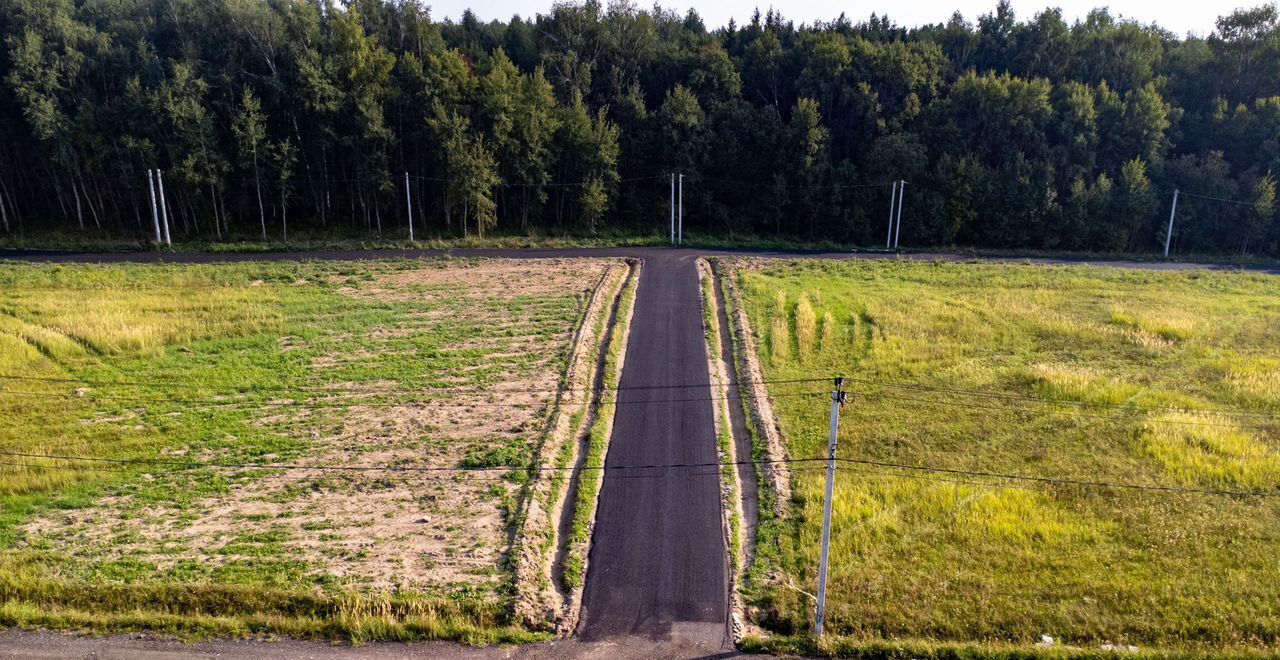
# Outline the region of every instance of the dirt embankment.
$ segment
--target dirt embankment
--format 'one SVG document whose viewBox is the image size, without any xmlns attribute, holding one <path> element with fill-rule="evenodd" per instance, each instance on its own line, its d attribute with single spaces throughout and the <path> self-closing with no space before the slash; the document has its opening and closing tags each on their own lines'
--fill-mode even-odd
<svg viewBox="0 0 1280 660">
<path fill-rule="evenodd" d="M 762 437 L 766 462 L 759 466 L 766 484 L 776 495 L 773 504 L 775 517 L 782 517 L 791 498 L 790 474 L 785 461 L 789 456 L 764 382 L 765 378 L 758 357 L 756 335 L 752 329 L 737 286 L 736 272 L 745 265 L 736 260 L 719 259 L 715 264 L 716 273 L 723 281 L 728 294 L 728 305 L 735 342 L 740 349 L 735 353 L 740 392 L 746 402 L 755 428 Z"/>
<path fill-rule="evenodd" d="M 581 575 L 586 576 L 590 566 L 591 535 L 605 471 L 591 468 L 591 452 L 596 452 L 597 465 L 602 466 L 613 427 L 615 394 L 604 390 L 619 381 L 627 351 L 627 338 L 635 308 L 634 300 L 642 262 L 628 259 L 629 272 L 617 292 L 609 316 L 608 326 L 601 338 L 592 399 L 580 428 L 572 477 L 558 508 L 560 516 L 558 547 L 552 572 L 556 583 L 562 590 L 564 604 L 558 630 L 563 637 L 575 631 L 580 614 L 584 583 L 565 584 L 566 565 L 570 562 L 581 562 Z M 590 518 L 585 541 L 575 542 L 570 538 L 580 514 Z"/>
<path fill-rule="evenodd" d="M 601 385 L 604 344 L 614 322 L 612 314 L 629 269 L 620 262 L 610 267 L 601 277 L 579 323 L 573 342 L 571 356 L 563 380 L 565 384 L 557 398 L 543 445 L 539 450 L 541 465 L 549 468 L 539 472 L 531 486 L 522 523 L 512 551 L 516 591 L 514 610 L 516 619 L 533 628 L 557 627 L 565 615 L 566 601 L 554 578 L 555 571 L 553 549 L 558 547 L 566 496 L 569 471 L 564 468 L 577 462 L 578 449 L 575 442 L 589 426 L 588 413 Z"/>
<path fill-rule="evenodd" d="M 720 288 L 710 263 L 704 259 L 698 259 L 697 266 L 702 293 L 704 331 L 707 341 L 707 357 L 711 386 L 711 395 L 716 409 L 714 419 L 721 461 L 729 466 L 721 470 L 721 497 L 726 547 L 729 551 L 729 585 L 733 636 L 737 640 L 742 637 L 742 603 L 739 589 L 744 569 L 749 565 L 757 520 L 758 482 L 752 458 L 752 441 L 743 419 L 742 407 L 736 396 L 736 369 L 732 360 L 733 351 Z"/>
</svg>

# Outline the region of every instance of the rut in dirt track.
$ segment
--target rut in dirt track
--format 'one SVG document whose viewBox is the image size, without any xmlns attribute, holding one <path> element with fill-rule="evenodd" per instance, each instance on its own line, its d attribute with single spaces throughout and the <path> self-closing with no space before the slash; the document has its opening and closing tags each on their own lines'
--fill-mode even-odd
<svg viewBox="0 0 1280 660">
<path fill-rule="evenodd" d="M 725 638 L 727 631 L 727 570 L 717 470 L 711 467 L 625 470 L 627 479 L 605 479 L 600 496 L 578 634 L 584 641 L 629 635 L 668 637 L 676 625 L 700 624 L 700 634 Z M 670 254 L 647 257 L 641 272 L 606 467 L 635 465 L 709 464 L 718 461 L 695 256 Z"/>
</svg>

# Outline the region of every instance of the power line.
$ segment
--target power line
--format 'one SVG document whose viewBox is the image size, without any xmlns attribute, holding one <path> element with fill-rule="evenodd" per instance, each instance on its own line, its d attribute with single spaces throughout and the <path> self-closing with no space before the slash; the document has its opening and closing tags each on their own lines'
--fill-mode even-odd
<svg viewBox="0 0 1280 660">
<path fill-rule="evenodd" d="M 51 465 L 10 461 L 0 461 L 0 466 L 21 467 L 54 471 L 65 471 L 92 472 L 116 475 L 125 474 L 126 466 L 103 467 L 80 465 Z M 699 471 L 661 474 L 602 474 L 599 478 L 608 480 L 629 479 L 661 479 L 710 476 L 719 476 L 720 469 Z M 442 473 L 440 474 L 398 474 L 393 477 L 382 475 L 376 478 L 381 479 L 393 479 L 397 481 L 442 481 L 447 480 L 455 482 L 462 477 L 456 473 Z M 499 482 L 510 481 L 506 476 L 478 476 L 474 474 L 469 474 L 464 478 L 468 481 L 489 482 Z M 285 475 L 278 474 L 252 478 L 255 483 L 266 481 L 278 481 Z M 791 471 L 812 471 L 816 468 L 796 468 Z M 369 475 L 355 475 L 364 478 Z M 354 476 L 349 474 L 342 476 L 349 477 Z"/>
<path fill-rule="evenodd" d="M 194 384 L 188 381 L 154 379 L 148 380 L 112 380 L 84 378 L 28 376 L 13 374 L 0 374 L 0 379 L 24 381 L 80 384 L 102 387 L 168 388 L 200 391 L 226 389 L 238 393 L 271 392 L 383 394 L 464 393 L 470 394 L 591 392 L 684 389 L 711 387 L 727 388 L 748 385 L 765 385 L 828 382 L 829 377 L 745 380 L 703 384 L 676 384 L 599 387 L 512 388 L 504 387 L 452 387 L 426 386 L 422 387 L 289 386 L 254 385 L 243 383 Z M 1058 399 L 987 390 L 978 390 L 854 377 L 845 377 L 850 382 L 901 389 L 1016 401 L 1044 405 L 1059 405 L 1093 409 L 1221 415 L 1280 420 L 1280 414 L 1236 409 L 1195 408 Z M 15 390 L 0 390 L 19 393 Z"/>
<path fill-rule="evenodd" d="M 886 187 L 894 184 L 895 182 L 852 184 L 796 184 L 783 181 L 770 180 L 764 181 L 741 179 L 733 179 L 718 177 L 699 176 L 696 181 L 714 183 L 759 189 L 770 187 L 781 187 L 787 189 L 869 189 Z"/>
<path fill-rule="evenodd" d="M 366 466 L 323 464 L 245 463 L 152 459 L 95 457 L 90 456 L 0 451 L 0 457 L 69 461 L 118 466 L 159 466 L 186 469 L 223 469 L 289 471 L 322 471 L 363 473 L 374 472 L 399 473 L 476 473 L 517 471 L 540 472 L 642 470 L 703 468 L 784 463 L 804 463 L 827 460 L 823 458 L 810 458 L 717 462 L 660 464 L 647 464 L 612 466 L 559 466 L 513 465 L 464 467 L 416 466 Z M 54 470 L 62 466 L 47 466 Z"/>
<path fill-rule="evenodd" d="M 957 388 L 852 377 L 845 377 L 845 380 L 868 385 L 875 385 L 901 389 L 1010 400 L 1045 405 L 1063 405 L 1087 408 L 1143 411 L 1150 412 L 1212 414 L 1270 419 L 1280 419 L 1280 415 L 1270 413 L 1232 409 L 1217 409 L 1187 408 L 1171 406 L 1146 406 L 1139 404 L 1131 404 L 1053 399 L 987 390 L 972 390 Z"/>
<path fill-rule="evenodd" d="M 1058 410 L 1059 411 L 1048 411 L 1041 409 L 1018 408 L 1010 406 L 1002 406 L 984 405 L 969 401 L 961 401 L 933 398 L 917 398 L 892 394 L 868 392 L 858 392 L 857 395 L 913 403 L 933 404 L 1005 412 L 1011 409 L 1037 413 L 1051 412 L 1068 413 L 1077 417 L 1124 421 L 1131 421 L 1132 417 L 1122 415 L 1092 414 L 1087 412 Z M 1267 429 L 1274 428 L 1272 424 L 1221 423 L 1208 421 L 1157 418 L 1149 421 L 1162 424 L 1249 429 Z"/>
<path fill-rule="evenodd" d="M 826 461 L 825 457 L 721 462 L 625 465 L 619 466 L 487 466 L 465 467 L 391 466 L 363 466 L 320 464 L 278 464 L 222 463 L 150 459 L 127 459 L 34 453 L 0 452 L 0 456 L 97 464 L 93 465 L 51 465 L 15 462 L 0 462 L 4 465 L 53 470 L 87 470 L 107 473 L 130 467 L 162 466 L 183 469 L 226 469 L 241 470 L 331 472 L 342 474 L 396 474 L 398 479 L 406 473 L 420 479 L 425 475 L 470 475 L 517 471 L 534 472 L 604 472 L 601 478 L 666 478 L 719 475 L 722 469 L 744 465 L 788 464 L 797 466 L 790 471 L 822 471 L 822 468 L 805 468 L 803 464 Z M 917 473 L 937 474 L 984 479 L 998 479 L 1055 485 L 1165 493 L 1269 498 L 1280 497 L 1280 492 L 1250 491 L 1142 484 L 1127 482 L 1086 480 L 939 467 L 837 456 L 838 462 L 879 469 L 869 471 L 882 475 L 998 488 L 1007 486 L 988 482 L 924 477 Z M 705 472 L 617 475 L 615 471 L 708 469 L 715 468 Z M 883 472 L 884 468 L 901 472 Z"/>
<path fill-rule="evenodd" d="M 510 388 L 506 387 L 483 388 L 477 387 L 361 387 L 317 385 L 313 386 L 287 386 L 253 385 L 245 383 L 195 384 L 187 380 L 110 380 L 87 378 L 31 376 L 12 374 L 0 374 L 0 380 L 82 384 L 91 386 L 118 387 L 168 388 L 194 390 L 214 390 L 221 389 L 234 390 L 240 393 L 261 392 L 350 393 L 394 393 L 417 394 L 429 392 L 458 393 L 556 393 L 572 391 L 584 392 L 689 389 L 708 387 L 726 387 L 744 385 L 760 385 L 826 382 L 828 378 L 772 379 L 705 384 L 676 384 L 603 387 Z"/>
<path fill-rule="evenodd" d="M 522 188 L 532 188 L 543 187 L 554 188 L 581 187 L 593 183 L 590 181 L 578 181 L 574 182 L 549 182 L 545 183 L 509 182 L 501 182 L 493 185 L 493 187 Z M 436 177 L 408 174 L 409 178 L 421 181 L 428 181 L 442 183 L 464 183 L 460 180 L 443 177 Z M 647 176 L 620 178 L 611 183 L 629 183 L 661 179 L 665 179 L 667 175 L 652 175 Z M 602 180 L 601 183 L 608 183 Z"/>
<path fill-rule="evenodd" d="M 273 406 L 285 406 L 303 409 L 317 408 L 342 408 L 354 406 L 375 407 L 400 407 L 413 405 L 460 409 L 483 408 L 527 408 L 550 402 L 506 403 L 445 401 L 436 399 L 404 399 L 392 401 L 342 400 L 304 401 L 291 400 L 257 401 L 246 399 L 230 401 L 213 401 L 197 399 L 141 397 L 90 393 L 79 395 L 72 392 L 39 392 L 23 390 L 0 390 L 1 393 L 32 397 L 45 397 L 54 396 L 67 399 L 84 399 L 159 404 L 178 404 L 208 408 L 230 408 L 256 405 L 264 407 Z M 601 405 L 626 405 L 733 401 L 745 398 L 739 395 L 723 396 L 632 400 L 616 399 L 600 402 Z M 775 398 L 819 396 L 827 394 L 819 391 L 776 394 Z"/>
<path fill-rule="evenodd" d="M 836 458 L 839 462 L 912 471 L 957 475 L 962 476 L 1003 479 L 1060 485 L 1079 486 L 1097 488 L 1137 490 L 1143 491 L 1252 497 L 1280 497 L 1280 492 L 1243 491 L 1140 484 L 1120 482 L 1109 482 L 1047 477 L 944 468 L 851 458 Z"/>
<path fill-rule="evenodd" d="M 1214 201 L 1239 205 L 1246 206 L 1256 206 L 1255 202 L 1223 198 L 1179 191 L 1181 196 L 1190 197 Z"/>
</svg>

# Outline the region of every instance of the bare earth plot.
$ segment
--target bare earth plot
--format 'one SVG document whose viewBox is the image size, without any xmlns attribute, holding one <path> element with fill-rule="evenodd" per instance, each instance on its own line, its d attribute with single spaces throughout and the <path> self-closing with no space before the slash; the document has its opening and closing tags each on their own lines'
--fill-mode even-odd
<svg viewBox="0 0 1280 660">
<path fill-rule="evenodd" d="M 578 325 L 605 271 L 620 261 L 571 260 L 385 262 L 359 265 L 257 264 L 215 266 L 0 267 L 7 294 L 0 311 L 0 373 L 24 377 L 0 381 L 0 410 L 10 423 L 0 431 L 0 447 L 13 459 L 0 466 L 0 589 L 7 595 L 0 616 L 9 624 L 168 628 L 227 633 L 261 630 L 356 637 L 487 637 L 506 625 L 513 585 L 508 559 L 530 473 L 494 467 L 531 465 L 538 457 Z M 121 459 L 126 463 L 56 460 L 49 456 Z"/>
<path fill-rule="evenodd" d="M 1246 273 L 1151 272 L 1084 266 L 753 261 L 734 262 L 731 275 L 749 319 L 759 367 L 770 381 L 843 375 L 851 379 L 837 453 L 843 462 L 837 476 L 829 590 L 826 651 L 909 654 L 1037 651 L 1044 635 L 1059 649 L 1275 653 L 1280 646 L 1280 304 L 1280 280 Z M 787 480 L 793 492 L 780 521 L 761 519 L 758 558 L 746 581 L 746 609 L 753 623 L 781 636 L 759 644 L 776 649 L 814 649 L 798 634 L 810 629 L 821 526 L 823 471 L 800 463 Z M 830 383 L 770 383 L 772 407 L 792 459 L 824 455 Z M 1172 492 L 1022 481 L 985 473 L 1184 489 Z M 1213 494 L 1186 490 L 1248 492 L 1258 496 Z M 922 467 L 964 471 L 945 473 L 912 469 Z"/>
</svg>

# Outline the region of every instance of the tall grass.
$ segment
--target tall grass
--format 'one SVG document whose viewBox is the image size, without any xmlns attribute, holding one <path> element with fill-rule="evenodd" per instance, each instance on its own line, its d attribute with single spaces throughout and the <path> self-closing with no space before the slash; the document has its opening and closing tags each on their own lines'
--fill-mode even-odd
<svg viewBox="0 0 1280 660">
<path fill-rule="evenodd" d="M 797 302 L 794 315 L 796 332 L 797 352 L 799 359 L 803 361 L 810 357 L 814 350 L 817 333 L 817 317 L 807 295 L 801 294 Z"/>
<path fill-rule="evenodd" d="M 1276 413 L 1273 376 L 1280 370 L 1280 278 L 1245 273 L 1153 272 L 1101 268 L 962 264 L 793 262 L 737 271 L 749 317 L 756 329 L 768 329 L 761 356 L 767 379 L 854 376 L 841 427 L 840 456 L 882 462 L 1095 481 L 1279 491 L 1280 420 L 1166 411 L 1171 408 Z M 1111 490 L 942 475 L 846 464 L 838 471 L 827 622 L 845 650 L 909 640 L 929 645 L 1029 645 L 1045 634 L 1084 648 L 1115 642 L 1175 649 L 1280 645 L 1279 500 Z M 788 636 L 810 629 L 816 565 L 822 501 L 822 473 L 796 470 L 790 530 L 774 540 L 778 585 L 753 593 L 758 622 Z M 824 448 L 827 408 L 819 399 L 780 395 L 773 402 L 792 457 L 819 456 Z M 800 349 L 800 300 L 808 300 L 820 334 L 807 355 Z M 777 337 L 794 318 L 797 350 L 779 351 Z M 787 395 L 802 386 L 775 383 L 770 392 Z M 955 390 L 994 392 L 1011 398 L 959 394 Z"/>
</svg>

